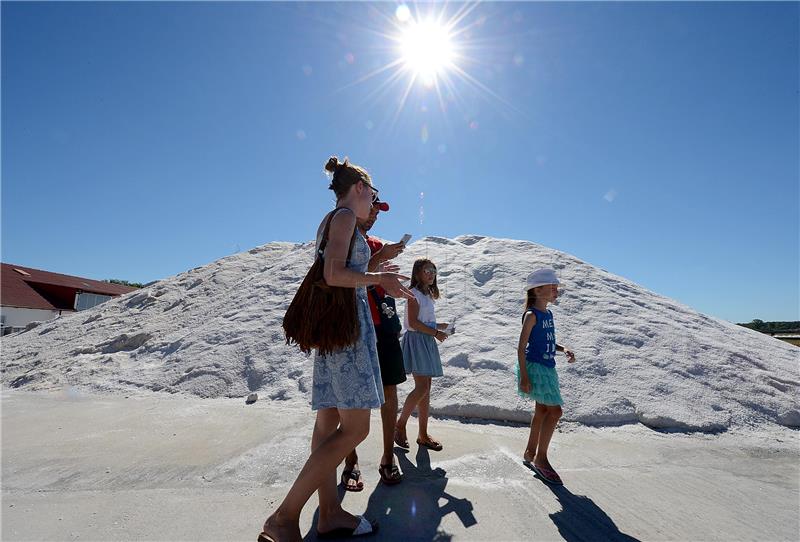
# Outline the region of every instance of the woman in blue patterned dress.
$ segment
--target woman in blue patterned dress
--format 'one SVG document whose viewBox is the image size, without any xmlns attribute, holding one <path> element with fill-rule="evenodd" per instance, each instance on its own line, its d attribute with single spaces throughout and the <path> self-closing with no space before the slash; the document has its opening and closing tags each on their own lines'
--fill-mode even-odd
<svg viewBox="0 0 800 542">
<path fill-rule="evenodd" d="M 326 355 L 315 354 L 313 374 L 312 407 L 317 413 L 311 444 L 312 452 L 289 492 L 278 508 L 265 522 L 259 542 L 301 541 L 299 519 L 302 509 L 314 491 L 318 491 L 319 500 L 318 537 L 365 535 L 375 531 L 376 525 L 363 517 L 350 514 L 341 508 L 336 489 L 336 469 L 348 453 L 369 435 L 370 409 L 380 407 L 384 400 L 376 344 L 376 338 L 367 301 L 366 285 L 379 285 L 395 297 L 413 297 L 412 293 L 400 283 L 408 278 L 394 272 L 396 267 L 386 266 L 379 272 L 367 272 L 370 250 L 363 236 L 356 229 L 356 218 L 367 218 L 377 194 L 368 173 L 360 167 L 332 156 L 324 168 L 333 176 L 329 187 L 337 196 L 336 211 L 330 222 L 328 238 L 324 253 L 324 278 L 329 286 L 355 288 L 360 335 L 355 344 Z M 321 243 L 329 212 L 321 223 L 317 233 L 317 247 Z M 355 230 L 355 236 L 350 253 L 348 249 Z"/>
</svg>

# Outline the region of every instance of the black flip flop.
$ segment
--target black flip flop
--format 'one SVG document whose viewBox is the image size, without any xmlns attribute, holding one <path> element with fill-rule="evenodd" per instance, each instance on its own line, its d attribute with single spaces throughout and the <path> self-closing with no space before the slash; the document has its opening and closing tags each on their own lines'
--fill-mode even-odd
<svg viewBox="0 0 800 542">
<path fill-rule="evenodd" d="M 386 485 L 394 485 L 400 483 L 402 480 L 402 476 L 397 465 L 393 464 L 381 464 L 379 468 L 379 472 L 382 482 Z"/>
<path fill-rule="evenodd" d="M 341 480 L 345 490 L 353 492 L 359 492 L 363 490 L 364 486 L 363 481 L 360 481 L 361 473 L 359 469 L 346 469 L 342 471 Z M 355 481 L 358 485 L 360 482 L 360 486 L 352 487 L 347 482 L 351 480 Z"/>
</svg>

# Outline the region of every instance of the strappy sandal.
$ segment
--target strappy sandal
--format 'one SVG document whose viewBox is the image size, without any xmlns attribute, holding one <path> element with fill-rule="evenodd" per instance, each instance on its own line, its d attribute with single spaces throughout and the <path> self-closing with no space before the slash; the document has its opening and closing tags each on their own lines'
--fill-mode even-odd
<svg viewBox="0 0 800 542">
<path fill-rule="evenodd" d="M 397 465 L 393 464 L 381 464 L 379 468 L 379 472 L 382 482 L 387 485 L 394 485 L 400 483 L 402 480 L 402 475 Z"/>
<path fill-rule="evenodd" d="M 437 441 L 433 440 L 433 439 L 429 437 L 425 440 L 417 439 L 417 444 L 424 447 L 428 448 L 434 451 L 441 451 L 443 448 L 442 444 Z"/>
<path fill-rule="evenodd" d="M 359 469 L 343 469 L 341 477 L 341 482 L 345 490 L 353 492 L 361 492 L 364 488 L 363 480 L 361 478 L 361 473 Z M 350 481 L 354 481 L 357 483 L 355 487 L 347 483 Z"/>
<path fill-rule="evenodd" d="M 399 429 L 395 428 L 394 436 L 394 440 L 395 444 L 402 448 L 410 448 L 409 443 L 405 431 L 401 435 Z"/>
</svg>

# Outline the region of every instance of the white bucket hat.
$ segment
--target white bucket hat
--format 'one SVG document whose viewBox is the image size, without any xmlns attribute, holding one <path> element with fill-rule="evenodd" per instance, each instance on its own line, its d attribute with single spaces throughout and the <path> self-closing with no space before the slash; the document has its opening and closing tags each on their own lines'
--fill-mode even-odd
<svg viewBox="0 0 800 542">
<path fill-rule="evenodd" d="M 555 284 L 556 285 L 561 284 L 554 270 L 550 268 L 542 268 L 534 271 L 529 274 L 526 281 L 526 286 L 525 288 L 526 292 L 531 289 L 539 286 Z"/>
</svg>

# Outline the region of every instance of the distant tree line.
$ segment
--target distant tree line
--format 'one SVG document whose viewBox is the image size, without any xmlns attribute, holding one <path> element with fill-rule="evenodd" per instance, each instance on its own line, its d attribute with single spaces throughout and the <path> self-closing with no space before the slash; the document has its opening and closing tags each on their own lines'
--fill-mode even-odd
<svg viewBox="0 0 800 542">
<path fill-rule="evenodd" d="M 129 282 L 124 280 L 116 279 L 108 279 L 103 281 L 104 282 L 136 288 L 141 288 L 145 286 L 141 283 L 137 283 Z"/>
<path fill-rule="evenodd" d="M 749 323 L 740 323 L 738 325 L 764 333 L 770 334 L 779 333 L 800 333 L 800 321 L 772 322 L 765 322 L 759 319 L 755 319 Z"/>
</svg>

